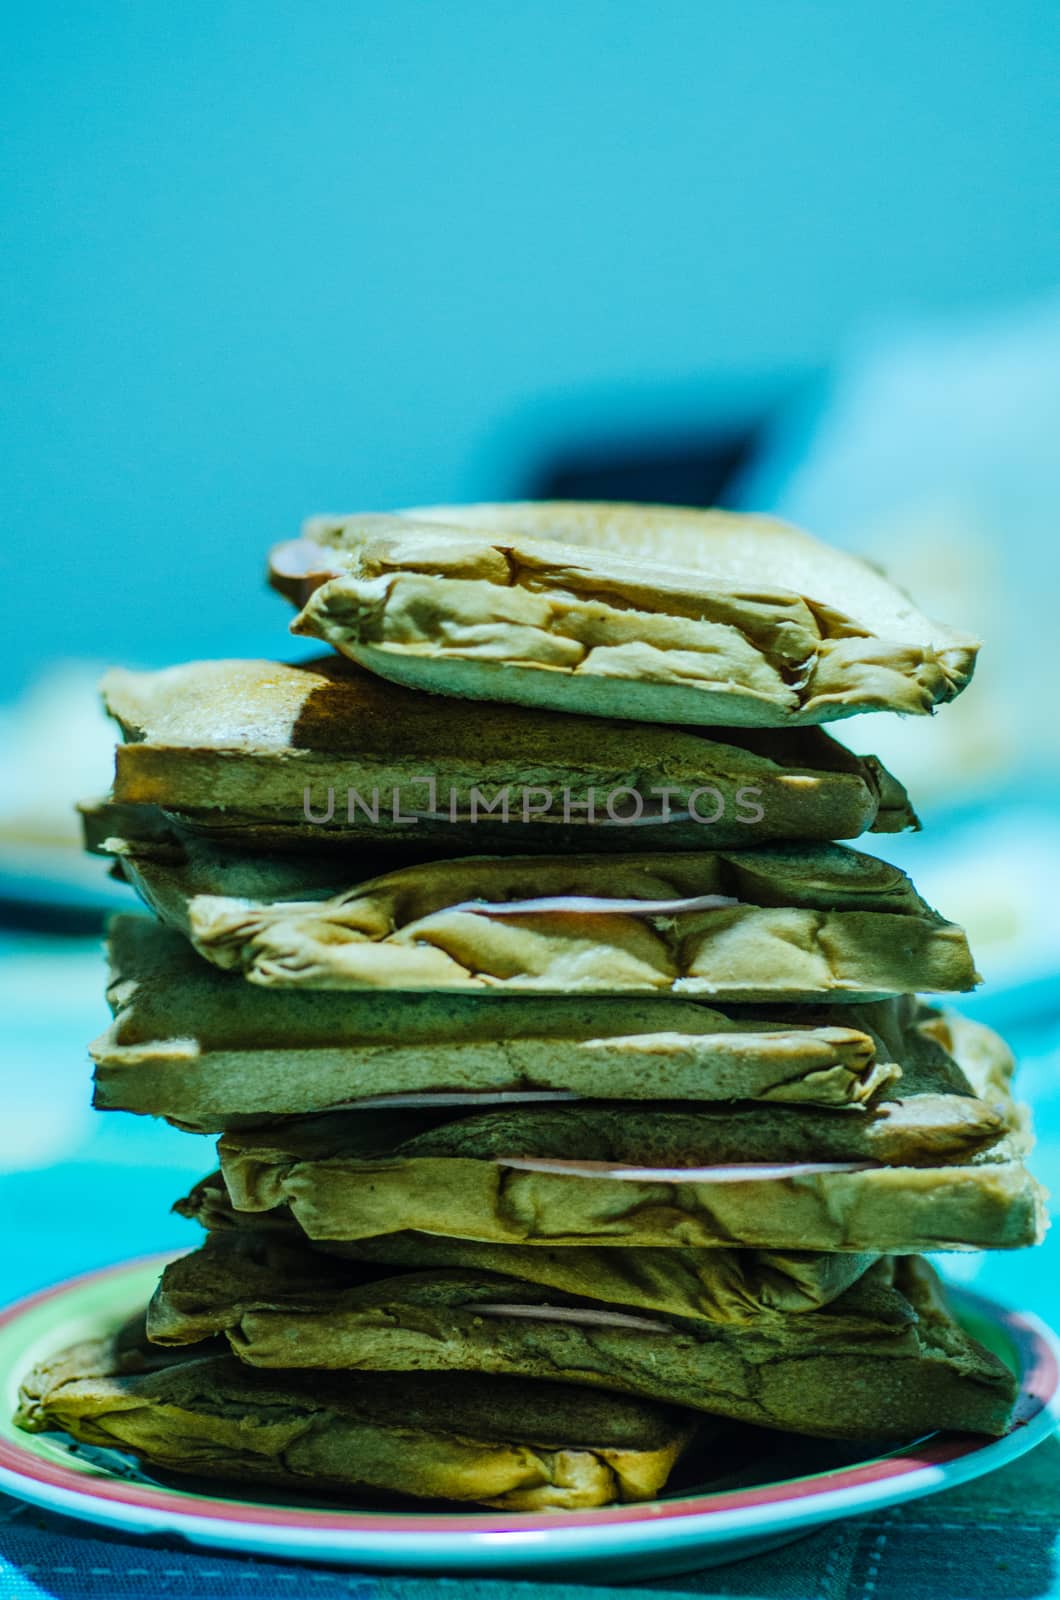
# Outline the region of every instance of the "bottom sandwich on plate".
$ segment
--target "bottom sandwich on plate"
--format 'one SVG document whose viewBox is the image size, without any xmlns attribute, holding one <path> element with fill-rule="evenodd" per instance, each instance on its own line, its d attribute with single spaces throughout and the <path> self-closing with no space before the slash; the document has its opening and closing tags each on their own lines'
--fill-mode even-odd
<svg viewBox="0 0 1060 1600">
<path fill-rule="evenodd" d="M 942 1427 L 1000 1435 L 1007 1428 L 1016 1388 L 1011 1372 L 956 1323 L 931 1267 L 917 1257 L 879 1259 L 824 1307 L 800 1312 L 765 1310 L 733 1321 L 722 1312 L 709 1318 L 657 1313 L 524 1282 L 513 1270 L 426 1269 L 335 1259 L 267 1233 L 231 1230 L 211 1235 L 200 1249 L 168 1266 L 147 1312 L 146 1333 L 155 1345 L 183 1347 L 190 1355 L 220 1333 L 243 1363 L 277 1372 L 301 1368 L 329 1374 L 465 1372 L 486 1383 L 499 1376 L 498 1405 L 512 1383 L 542 1380 L 637 1398 L 814 1436 L 899 1438 Z"/>
<path fill-rule="evenodd" d="M 501 1343 L 524 1371 L 269 1368 L 239 1360 L 235 1297 L 199 1251 L 180 1264 L 152 1259 L 98 1272 L 39 1293 L 0 1314 L 0 1488 L 40 1507 L 129 1535 L 180 1539 L 192 1546 L 327 1561 L 366 1569 L 435 1572 L 577 1573 L 626 1581 L 709 1566 L 776 1545 L 820 1523 L 913 1499 L 985 1473 L 1015 1459 L 1053 1431 L 1058 1404 L 1057 1341 L 1041 1324 L 956 1290 L 942 1324 L 907 1319 L 885 1370 L 874 1357 L 865 1366 L 878 1386 L 890 1369 L 896 1398 L 918 1366 L 912 1343 L 933 1344 L 948 1324 L 952 1362 L 949 1427 L 932 1433 L 928 1419 L 898 1440 L 816 1438 L 694 1411 L 690 1407 L 528 1373 L 566 1325 L 572 1354 L 597 1337 L 594 1325 L 512 1318 Z M 792 1321 L 810 1324 L 850 1294 L 844 1283 L 887 1278 L 887 1266 L 848 1258 L 840 1277 L 816 1270 L 813 1257 L 732 1252 L 728 1271 L 712 1275 L 695 1252 L 610 1252 L 614 1282 L 642 1283 L 641 1307 L 668 1306 L 657 1320 L 700 1329 L 689 1345 L 721 1357 L 777 1298 Z M 432 1279 L 483 1278 L 495 1267 L 495 1251 L 458 1242 L 407 1238 L 357 1247 L 382 1287 L 354 1293 L 350 1308 L 367 1333 L 375 1301 L 381 1316 L 366 1346 L 384 1361 L 430 1342 Z M 267 1247 L 259 1303 L 285 1301 L 275 1329 L 284 1339 L 297 1331 L 307 1284 L 294 1274 L 277 1295 Z M 157 1333 L 199 1336 L 176 1350 L 146 1338 L 144 1306 L 158 1288 L 151 1316 Z M 545 1250 L 533 1275 L 550 1302 L 564 1298 Z M 638 1329 L 614 1327 L 604 1341 L 613 1358 L 635 1350 Z M 252 1331 L 259 1355 L 268 1319 L 259 1325 L 242 1297 L 238 1327 Z M 498 1317 L 483 1317 L 479 1351 L 497 1350 Z M 989 1391 L 961 1418 L 954 1402 L 974 1394 L 985 1377 Z M 644 1362 L 665 1336 L 644 1328 Z M 866 1355 L 885 1335 L 865 1320 Z M 196 1317 L 224 1327 L 227 1339 L 191 1324 Z M 704 1297 L 700 1289 L 725 1282 L 727 1293 Z M 753 1374 L 734 1369 L 733 1385 L 753 1383 Z M 191 1305 L 197 1279 L 205 1303 Z M 384 1264 L 380 1247 L 403 1258 Z M 276 1231 L 290 1245 L 290 1223 Z"/>
<path fill-rule="evenodd" d="M 199 1250 L 168 1265 L 148 1307 L 112 1331 L 47 1353 L 22 1380 L 16 1424 L 27 1431 L 63 1430 L 85 1444 L 126 1450 L 158 1470 L 313 1491 L 397 1494 L 526 1510 L 573 1509 L 649 1499 L 660 1492 L 686 1446 L 722 1418 L 816 1436 L 898 1438 L 942 1428 L 1001 1436 L 1008 1426 L 1017 1386 L 1010 1369 L 959 1327 L 930 1268 L 917 1258 L 873 1261 L 849 1288 L 818 1309 L 695 1318 L 612 1307 L 498 1272 L 450 1268 L 422 1271 L 331 1257 L 271 1234 L 234 1229 L 210 1235 Z"/>
<path fill-rule="evenodd" d="M 665 1486 L 670 1470 L 695 1433 L 696 1420 L 690 1412 L 575 1386 L 455 1373 L 262 1372 L 242 1364 L 220 1342 L 173 1354 L 147 1343 L 142 1316 L 124 1325 L 116 1335 L 68 1347 L 25 1378 L 16 1422 L 28 1430 L 62 1429 L 88 1444 L 116 1447 L 168 1471 L 298 1489 L 368 1491 L 483 1504 L 515 1510 L 574 1509 L 649 1499 Z"/>
</svg>

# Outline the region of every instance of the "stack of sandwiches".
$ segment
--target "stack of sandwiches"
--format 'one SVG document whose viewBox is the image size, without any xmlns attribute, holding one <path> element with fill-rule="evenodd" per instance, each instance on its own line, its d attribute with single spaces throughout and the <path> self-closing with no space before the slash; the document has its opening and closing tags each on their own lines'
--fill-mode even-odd
<svg viewBox="0 0 1060 1600">
<path fill-rule="evenodd" d="M 820 725 L 865 710 L 926 714 L 963 690 L 973 673 L 975 641 L 928 620 L 877 572 L 787 527 L 757 518 L 628 506 L 544 504 L 437 508 L 405 515 L 315 519 L 271 556 L 271 581 L 300 608 L 293 628 L 334 652 L 303 664 L 223 660 L 107 677 L 104 699 L 121 732 L 112 794 L 84 809 L 85 836 L 154 913 L 118 916 L 109 932 L 111 1028 L 94 1046 L 95 1102 L 217 1137 L 217 1166 L 176 1207 L 206 1230 L 200 1247 L 166 1267 L 146 1314 L 111 1337 L 67 1349 L 25 1379 L 20 1422 L 131 1451 L 156 1468 L 323 1493 L 407 1495 L 520 1509 L 575 1508 L 657 1496 L 683 1454 L 743 1425 L 821 1437 L 903 1439 L 941 1428 L 1003 1434 L 1015 1399 L 1012 1373 L 962 1330 L 923 1252 L 1032 1245 L 1042 1231 L 1042 1193 L 1025 1167 L 1030 1119 L 1011 1096 L 1012 1057 L 999 1037 L 944 1005 L 979 981 L 963 931 L 925 903 L 901 870 L 842 841 L 918 825 L 903 786 L 872 757 L 855 757 Z"/>
</svg>

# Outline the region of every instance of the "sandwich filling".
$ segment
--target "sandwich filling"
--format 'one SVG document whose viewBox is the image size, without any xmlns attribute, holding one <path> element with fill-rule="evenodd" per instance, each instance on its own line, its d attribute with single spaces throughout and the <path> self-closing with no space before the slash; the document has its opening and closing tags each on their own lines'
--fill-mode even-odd
<svg viewBox="0 0 1060 1600">
<path fill-rule="evenodd" d="M 922 901 L 901 869 L 840 845 L 719 852 L 558 857 L 472 857 L 418 864 L 344 887 L 334 864 L 289 856 L 249 856 L 188 835 L 178 842 L 109 840 L 123 873 L 162 920 L 180 929 L 205 958 L 264 987 L 623 994 L 662 994 L 735 1002 L 877 999 L 918 989 L 939 992 L 967 990 L 979 981 L 964 934 Z"/>
</svg>

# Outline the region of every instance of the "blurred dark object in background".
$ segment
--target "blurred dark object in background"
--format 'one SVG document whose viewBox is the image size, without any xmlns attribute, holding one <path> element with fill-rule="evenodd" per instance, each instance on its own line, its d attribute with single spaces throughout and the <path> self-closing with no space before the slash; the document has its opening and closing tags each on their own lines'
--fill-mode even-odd
<svg viewBox="0 0 1060 1600">
<path fill-rule="evenodd" d="M 566 446 L 531 475 L 529 482 L 515 491 L 518 498 L 557 500 L 611 500 L 704 507 L 726 507 L 734 503 L 729 497 L 754 459 L 772 416 L 764 414 L 752 420 L 676 438 L 652 440 L 630 435 Z"/>
</svg>

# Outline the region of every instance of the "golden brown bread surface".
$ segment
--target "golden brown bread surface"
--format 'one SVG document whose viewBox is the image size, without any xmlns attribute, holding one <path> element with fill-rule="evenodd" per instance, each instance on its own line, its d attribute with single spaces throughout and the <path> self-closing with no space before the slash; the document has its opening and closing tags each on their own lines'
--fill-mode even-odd
<svg viewBox="0 0 1060 1600">
<path fill-rule="evenodd" d="M 735 1325 L 754 1320 L 765 1311 L 799 1315 L 832 1303 L 856 1282 L 878 1258 L 872 1254 L 726 1249 L 597 1248 L 591 1245 L 573 1249 L 497 1244 L 412 1232 L 356 1241 L 308 1241 L 286 1207 L 265 1214 L 240 1212 L 233 1207 L 220 1172 L 203 1179 L 172 1209 L 211 1231 L 241 1230 L 272 1234 L 280 1243 L 306 1247 L 375 1269 L 442 1270 L 458 1269 L 514 1276 L 526 1283 L 604 1303 Z"/>
<path fill-rule="evenodd" d="M 90 1046 L 95 1063 L 95 1105 L 153 1115 L 208 1132 L 393 1094 L 608 1095 L 629 1099 L 750 1100 L 829 1106 L 862 1106 L 900 1080 L 905 1091 L 968 1095 L 973 1091 L 945 1045 L 932 1037 L 936 1013 L 905 999 L 833 1008 L 715 1010 L 697 1001 L 670 998 L 364 993 L 261 989 L 200 959 L 181 935 L 143 916 L 118 916 L 109 925 L 111 1028 Z"/>
<path fill-rule="evenodd" d="M 185 834 L 180 840 L 108 840 L 125 876 L 162 920 L 184 932 L 204 957 L 266 987 L 678 995 L 727 1002 L 871 1000 L 913 991 L 960 991 L 979 982 L 965 935 L 921 900 L 905 873 L 890 863 L 838 844 L 763 847 L 757 850 L 557 856 L 481 856 L 417 863 L 366 881 L 343 877 L 341 862 L 279 853 L 253 855 Z"/>
<path fill-rule="evenodd" d="M 486 1504 L 513 1510 L 574 1509 L 650 1498 L 660 1491 L 694 1430 L 690 1414 L 626 1397 L 563 1385 L 457 1373 L 337 1374 L 256 1371 L 229 1355 L 153 1351 L 144 1341 L 140 1328 L 73 1346 L 42 1362 L 23 1382 L 16 1423 L 31 1432 L 60 1429 L 87 1443 L 129 1451 L 148 1464 L 171 1472 L 293 1489 L 305 1494 L 395 1494 Z"/>
<path fill-rule="evenodd" d="M 256 1213 L 287 1205 L 310 1239 L 363 1239 L 412 1230 L 504 1244 L 796 1249 L 913 1253 L 944 1248 L 1013 1247 L 1036 1242 L 1045 1226 L 1042 1193 L 1022 1164 L 1029 1136 L 1025 1115 L 1014 1108 L 1012 1129 L 1002 1141 L 974 1155 L 956 1150 L 948 1160 L 927 1146 L 917 1164 L 880 1164 L 872 1157 L 840 1159 L 833 1143 L 820 1159 L 799 1143 L 804 1113 L 793 1109 L 776 1112 L 768 1130 L 756 1130 L 762 1108 L 737 1121 L 732 1113 L 650 1111 L 608 1116 L 603 1102 L 552 1109 L 510 1109 L 446 1122 L 428 1114 L 367 1111 L 285 1121 L 268 1128 L 225 1134 L 217 1146 L 225 1181 L 235 1208 Z M 824 1111 L 807 1113 L 814 1138 Z M 777 1154 L 765 1158 L 760 1140 L 773 1139 Z M 862 1119 L 837 1111 L 835 1121 L 860 1124 Z"/>
<path fill-rule="evenodd" d="M 575 720 L 555 712 L 425 697 L 331 657 L 297 664 L 254 660 L 197 661 L 154 672 L 110 671 L 101 684 L 105 703 L 125 740 L 116 751 L 114 802 L 161 807 L 216 835 L 290 847 L 319 847 L 322 840 L 412 846 L 413 829 L 393 817 L 419 814 L 413 839 L 450 854 L 493 846 L 506 849 L 578 849 L 589 835 L 594 848 L 698 848 L 798 839 L 852 838 L 866 830 L 891 832 L 918 825 L 903 787 L 873 756 L 857 757 L 819 730 L 697 730 L 608 719 Z M 610 821 L 605 800 L 615 793 L 614 814 L 630 815 L 629 788 L 640 794 L 651 827 Z M 506 787 L 512 792 L 507 820 L 485 806 Z M 379 797 L 378 818 L 369 814 L 373 793 Z M 599 824 L 589 821 L 590 790 Z M 434 778 L 434 809 L 426 777 Z"/>
<path fill-rule="evenodd" d="M 292 631 L 324 640 L 383 678 L 444 695 L 544 706 L 594 716 L 626 715 L 640 721 L 757 726 L 817 723 L 871 709 L 923 713 L 958 694 L 972 676 L 977 641 L 924 617 L 904 594 L 868 565 L 768 517 L 617 504 L 540 503 L 431 508 L 394 516 L 317 517 L 307 524 L 301 541 L 277 547 L 271 560 L 273 584 L 303 606 Z"/>
<path fill-rule="evenodd" d="M 413 1272 L 335 1261 L 269 1236 L 234 1232 L 211 1235 L 199 1250 L 166 1268 L 147 1315 L 151 1341 L 185 1346 L 224 1333 L 237 1357 L 255 1366 L 278 1370 L 296 1365 L 327 1370 L 459 1371 L 586 1384 L 781 1429 L 829 1437 L 902 1437 L 937 1428 L 1004 1433 L 1016 1388 L 1011 1374 L 998 1360 L 964 1334 L 947 1309 L 933 1272 L 919 1259 L 881 1260 L 827 1307 L 797 1316 L 767 1310 L 737 1324 L 637 1314 L 522 1282 L 512 1275 L 455 1269 Z"/>
<path fill-rule="evenodd" d="M 600 1096 L 860 1107 L 894 1091 L 969 1096 L 974 1092 L 938 1029 L 947 1025 L 938 1013 L 907 999 L 829 1008 L 709 1008 L 701 1002 L 672 998 L 363 993 L 262 989 L 201 960 L 182 936 L 144 916 L 114 917 L 109 928 L 111 1028 L 93 1043 L 96 1106 L 162 1116 L 189 1128 L 216 1132 L 285 1115 L 301 1115 L 372 1097 L 414 1094 Z M 997 1084 L 979 1098 L 997 1099 Z"/>
</svg>

